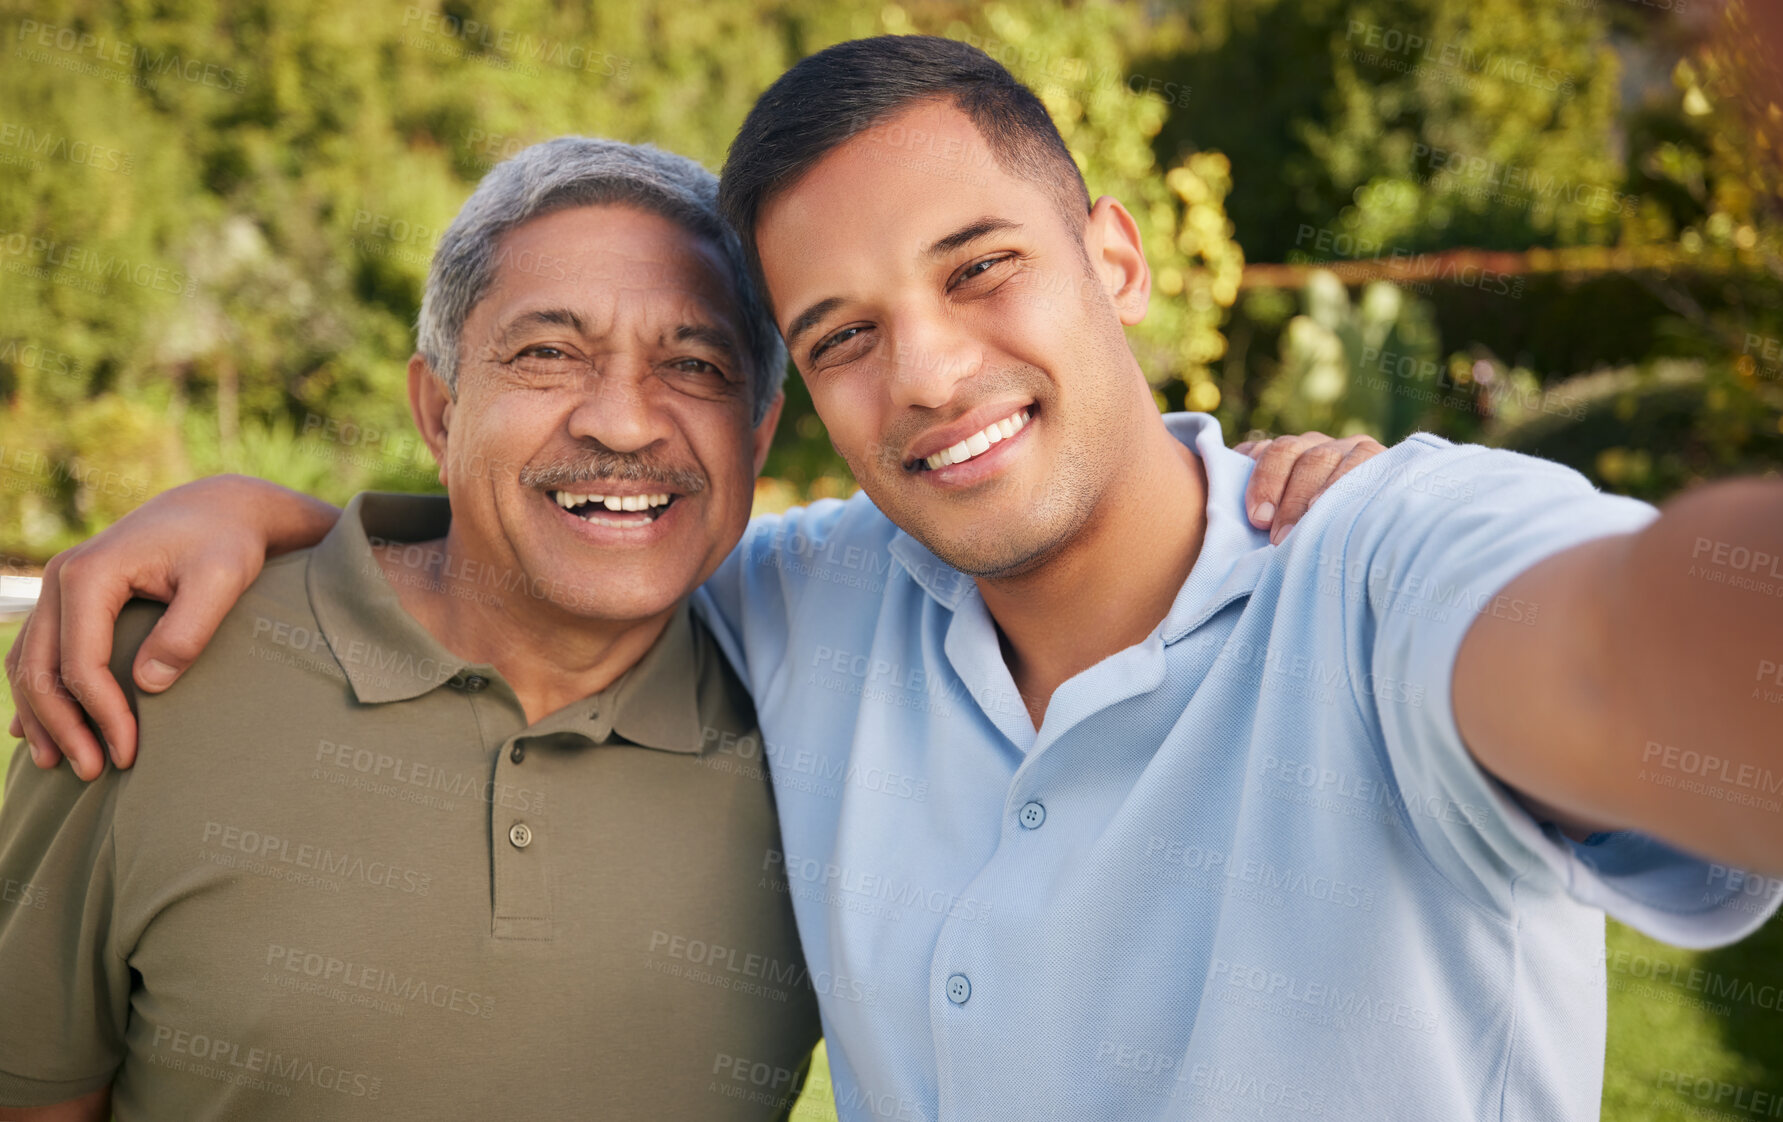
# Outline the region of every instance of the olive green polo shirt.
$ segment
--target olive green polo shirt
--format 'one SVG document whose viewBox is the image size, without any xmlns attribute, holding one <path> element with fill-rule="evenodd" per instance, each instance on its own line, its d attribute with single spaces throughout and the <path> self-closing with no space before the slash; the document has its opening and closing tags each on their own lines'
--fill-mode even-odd
<svg viewBox="0 0 1783 1122">
<path fill-rule="evenodd" d="M 443 498 L 361 494 L 321 545 L 270 563 L 191 670 L 166 694 L 136 696 L 142 748 L 136 766 L 83 785 L 66 766 L 42 773 L 15 751 L 0 817 L 0 919 L 0 1104 L 53 1104 L 112 1082 L 117 1119 L 757 1119 L 784 1115 L 819 1034 L 814 1004 L 778 862 L 778 829 L 765 773 L 735 768 L 737 739 L 758 736 L 751 704 L 709 636 L 683 605 L 657 643 L 614 685 L 529 725 L 513 692 L 494 668 L 457 659 L 400 606 L 367 537 L 416 542 L 444 535 L 450 514 Z M 136 601 L 124 611 L 113 666 L 121 682 L 160 606 Z M 537 594 L 491 574 L 477 595 Z"/>
</svg>

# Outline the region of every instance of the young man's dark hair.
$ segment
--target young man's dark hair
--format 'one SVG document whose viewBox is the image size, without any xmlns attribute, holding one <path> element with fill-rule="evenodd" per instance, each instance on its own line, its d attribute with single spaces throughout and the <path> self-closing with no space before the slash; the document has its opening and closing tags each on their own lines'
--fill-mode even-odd
<svg viewBox="0 0 1783 1122">
<path fill-rule="evenodd" d="M 732 144 L 720 179 L 719 208 L 741 237 L 758 282 L 762 279 L 753 233 L 761 209 L 830 152 L 907 105 L 927 100 L 948 102 L 969 116 L 1001 167 L 1011 175 L 1045 185 L 1054 192 L 1066 221 L 1082 223 L 1091 206 L 1080 170 L 1040 100 L 997 61 L 966 43 L 934 36 L 882 36 L 843 42 L 806 58 L 784 73 L 757 101 Z"/>
</svg>

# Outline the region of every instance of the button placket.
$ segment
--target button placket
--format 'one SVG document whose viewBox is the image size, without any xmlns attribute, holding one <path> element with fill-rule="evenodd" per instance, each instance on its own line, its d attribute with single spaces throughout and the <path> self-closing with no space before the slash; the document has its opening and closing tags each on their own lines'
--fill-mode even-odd
<svg viewBox="0 0 1783 1122">
<path fill-rule="evenodd" d="M 527 736 L 517 733 L 510 742 L 498 746 L 493 761 L 493 782 L 486 795 L 492 851 L 493 889 L 493 933 L 496 938 L 538 940 L 554 938 L 549 880 L 550 853 L 548 812 L 538 793 L 542 780 L 536 768 L 549 768 L 548 754 L 520 770 L 528 755 Z"/>
</svg>

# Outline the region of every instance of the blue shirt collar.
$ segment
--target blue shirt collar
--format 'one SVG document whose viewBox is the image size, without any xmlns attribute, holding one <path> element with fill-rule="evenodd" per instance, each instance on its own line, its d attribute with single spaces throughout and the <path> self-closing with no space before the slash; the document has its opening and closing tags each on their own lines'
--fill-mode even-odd
<svg viewBox="0 0 1783 1122">
<path fill-rule="evenodd" d="M 1200 555 L 1159 630 L 1166 644 L 1182 638 L 1224 605 L 1252 590 L 1271 554 L 1267 531 L 1252 528 L 1244 507 L 1244 491 L 1254 464 L 1251 459 L 1226 447 L 1217 418 L 1205 413 L 1171 413 L 1162 418 L 1171 435 L 1195 452 L 1204 465 L 1208 480 L 1207 527 Z M 951 611 L 956 611 L 968 595 L 976 595 L 975 581 L 942 561 L 920 542 L 899 528 L 889 543 L 891 555 L 930 597 Z"/>
</svg>

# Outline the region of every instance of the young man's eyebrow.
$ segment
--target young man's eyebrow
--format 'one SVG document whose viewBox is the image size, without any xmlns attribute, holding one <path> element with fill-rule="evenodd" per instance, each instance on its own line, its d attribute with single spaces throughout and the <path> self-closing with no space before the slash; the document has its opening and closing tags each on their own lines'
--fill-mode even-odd
<svg viewBox="0 0 1783 1122">
<path fill-rule="evenodd" d="M 789 351 L 794 347 L 801 336 L 810 330 L 827 315 L 843 303 L 841 297 L 830 297 L 810 306 L 793 319 L 786 332 L 785 339 Z"/>
<path fill-rule="evenodd" d="M 977 220 L 936 241 L 924 251 L 924 258 L 932 258 L 950 253 L 978 239 L 993 233 L 1021 228 L 1021 224 L 1009 219 L 987 216 Z"/>
</svg>

